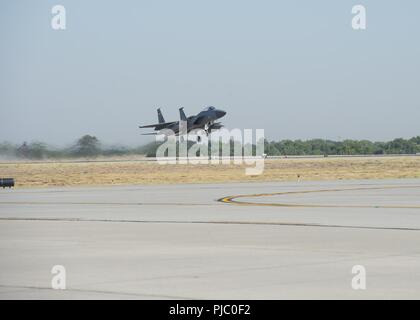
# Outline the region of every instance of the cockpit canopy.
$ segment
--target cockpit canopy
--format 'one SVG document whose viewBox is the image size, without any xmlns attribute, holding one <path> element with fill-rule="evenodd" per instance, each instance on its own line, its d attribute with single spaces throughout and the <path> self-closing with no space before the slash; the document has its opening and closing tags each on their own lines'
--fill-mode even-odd
<svg viewBox="0 0 420 320">
<path fill-rule="evenodd" d="M 207 106 L 209 107 L 205 107 L 204 110 L 204 111 L 208 111 L 215 110 L 215 107 L 213 106 Z"/>
</svg>

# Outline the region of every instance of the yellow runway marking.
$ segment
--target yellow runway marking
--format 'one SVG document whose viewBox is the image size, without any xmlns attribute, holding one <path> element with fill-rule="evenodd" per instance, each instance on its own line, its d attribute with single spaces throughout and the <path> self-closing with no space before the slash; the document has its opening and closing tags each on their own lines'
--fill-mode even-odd
<svg viewBox="0 0 420 320">
<path fill-rule="evenodd" d="M 339 192 L 350 191 L 377 190 L 400 189 L 409 189 L 420 188 L 420 186 L 386 186 L 382 187 L 375 187 L 332 189 L 309 190 L 299 191 L 293 191 L 268 193 L 228 196 L 217 200 L 220 202 L 237 205 L 250 206 L 263 206 L 286 207 L 318 208 L 382 208 L 415 209 L 420 209 L 420 205 L 406 205 L 408 206 L 400 205 L 357 205 L 323 204 L 307 204 L 285 203 L 263 203 L 244 201 L 237 201 L 238 198 L 247 198 L 290 195 L 314 193 Z"/>
</svg>

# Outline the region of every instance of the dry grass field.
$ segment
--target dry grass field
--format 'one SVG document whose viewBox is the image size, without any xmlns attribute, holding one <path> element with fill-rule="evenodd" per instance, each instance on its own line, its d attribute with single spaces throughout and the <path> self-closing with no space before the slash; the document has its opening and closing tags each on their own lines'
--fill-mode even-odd
<svg viewBox="0 0 420 320">
<path fill-rule="evenodd" d="M 16 182 L 16 187 L 80 186 L 85 185 L 119 185 L 142 184 L 206 183 L 252 181 L 283 181 L 312 180 L 370 179 L 401 178 L 420 178 L 420 157 L 405 157 L 382 157 L 290 159 L 265 160 L 265 168 L 263 174 L 258 176 L 245 176 L 245 168 L 251 165 L 187 165 L 183 164 L 173 165 L 162 165 L 155 162 L 133 160 L 89 162 L 60 162 L 0 163 L 0 177 L 14 177 Z"/>
</svg>

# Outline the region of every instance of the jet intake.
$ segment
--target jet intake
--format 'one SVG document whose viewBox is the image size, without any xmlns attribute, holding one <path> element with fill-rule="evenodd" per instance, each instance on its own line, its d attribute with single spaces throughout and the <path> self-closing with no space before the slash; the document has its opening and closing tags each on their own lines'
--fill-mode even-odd
<svg viewBox="0 0 420 320">
<path fill-rule="evenodd" d="M 224 126 L 220 123 L 213 123 L 213 124 L 209 126 L 208 131 L 209 132 L 218 130 L 222 128 Z"/>
</svg>

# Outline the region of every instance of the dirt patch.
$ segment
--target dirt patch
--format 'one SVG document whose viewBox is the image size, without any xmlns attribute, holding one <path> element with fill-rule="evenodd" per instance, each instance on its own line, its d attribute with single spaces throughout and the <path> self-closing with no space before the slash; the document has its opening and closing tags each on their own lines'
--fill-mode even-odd
<svg viewBox="0 0 420 320">
<path fill-rule="evenodd" d="M 210 183 L 250 181 L 280 181 L 366 179 L 420 178 L 420 157 L 405 157 L 346 158 L 285 159 L 266 160 L 263 174 L 251 177 L 245 174 L 246 165 L 221 164 L 217 165 L 187 165 L 183 164 L 173 165 L 161 165 L 155 162 L 130 160 L 118 161 L 82 162 L 68 162 L 0 163 L 0 177 L 14 177 L 16 182 L 16 187 L 80 186 L 85 185 L 121 185 L 146 184 Z"/>
</svg>

